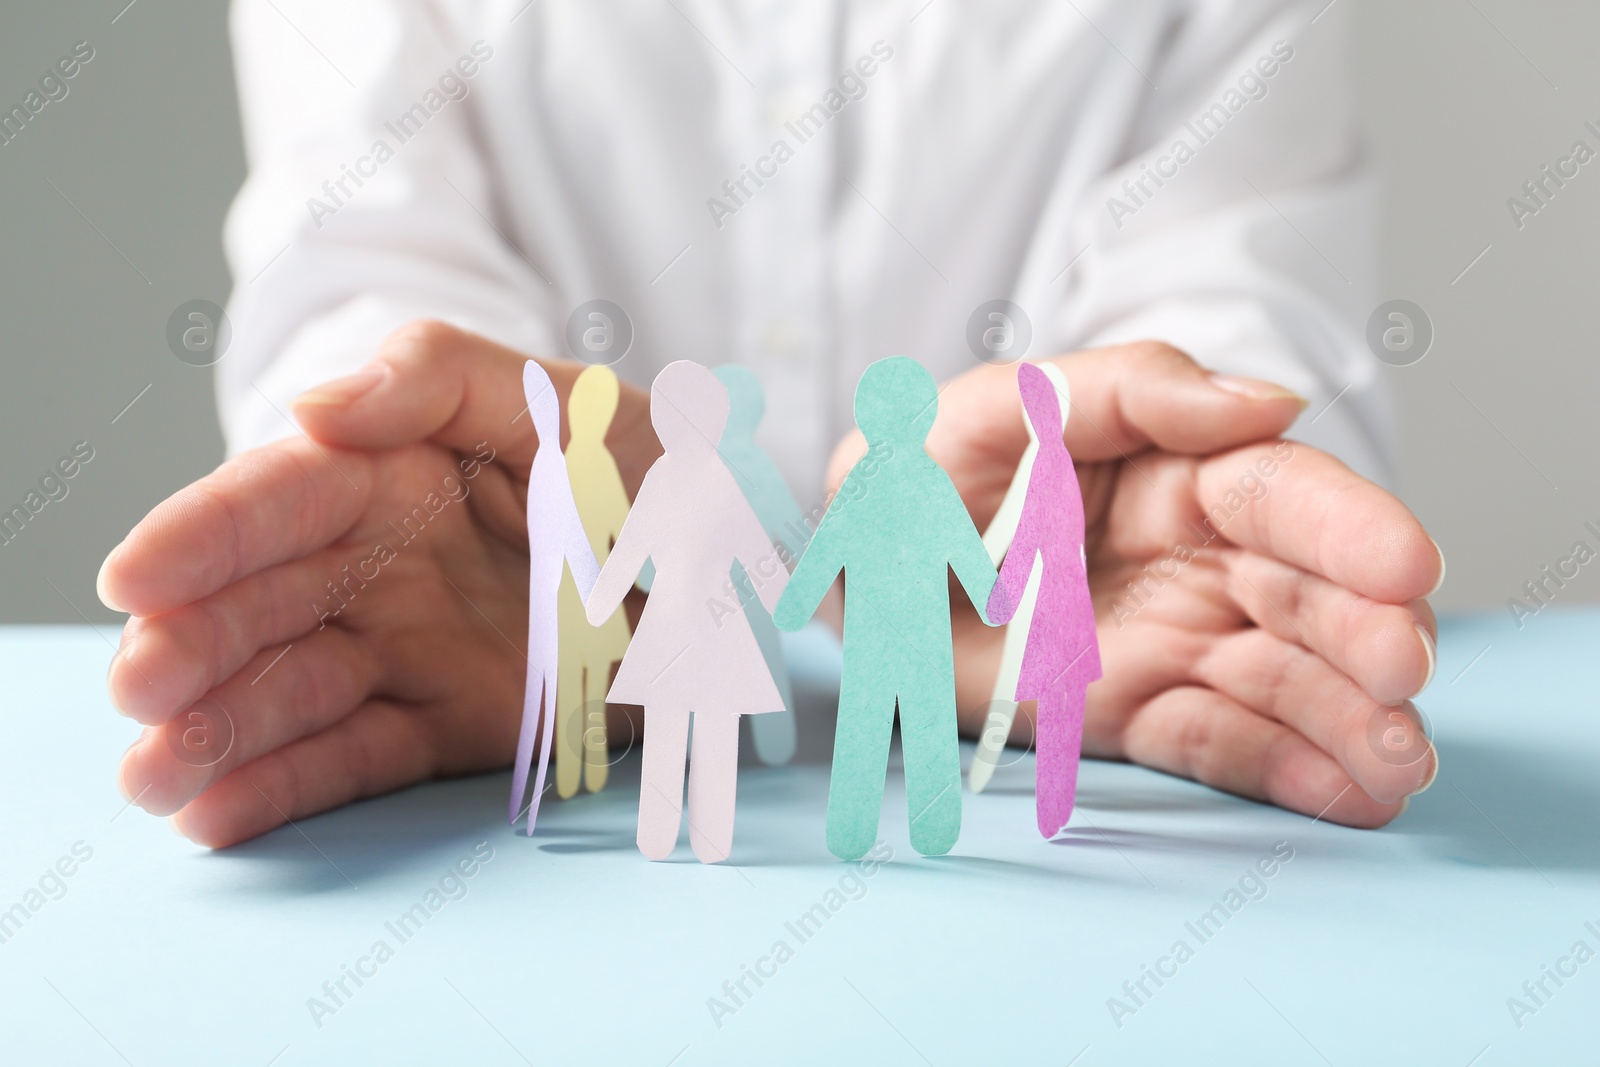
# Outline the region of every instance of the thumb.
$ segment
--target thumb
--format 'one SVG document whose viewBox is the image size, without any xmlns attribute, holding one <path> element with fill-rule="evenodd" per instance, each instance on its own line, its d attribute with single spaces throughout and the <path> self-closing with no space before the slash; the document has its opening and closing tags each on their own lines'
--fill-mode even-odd
<svg viewBox="0 0 1600 1067">
<path fill-rule="evenodd" d="M 530 461 L 537 439 L 523 399 L 522 373 L 527 357 L 480 337 L 436 321 L 419 321 L 397 329 L 380 344 L 372 361 L 355 374 L 314 387 L 291 402 L 294 414 L 309 435 L 325 444 L 375 451 L 429 439 L 457 451 L 468 451 L 487 438 L 511 460 Z M 558 376 L 557 365 L 547 367 L 564 398 L 571 385 L 571 375 Z"/>
<path fill-rule="evenodd" d="M 1075 461 L 1109 460 L 1154 448 L 1182 454 L 1205 455 L 1282 435 L 1309 403 L 1288 389 L 1266 381 L 1213 374 L 1176 348 L 1154 341 L 1077 352 L 1050 360 L 1065 373 L 1071 385 L 1071 406 L 1064 437 Z M 957 425 L 969 418 L 994 423 L 994 412 L 1005 412 L 1005 426 L 993 428 L 1017 454 L 1028 444 L 1014 367 L 984 367 L 969 372 L 947 389 L 941 411 L 948 406 Z"/>
<path fill-rule="evenodd" d="M 333 446 L 368 450 L 385 449 L 426 440 L 459 452 L 470 452 L 487 440 L 510 464 L 528 464 L 538 443 L 523 391 L 523 372 L 529 356 L 436 320 L 423 320 L 401 327 L 382 342 L 372 361 L 356 374 L 320 385 L 297 397 L 292 404 L 295 415 L 310 437 Z M 608 437 L 627 439 L 649 430 L 647 398 L 639 389 L 624 385 Z M 563 411 L 582 365 L 571 362 L 539 360 L 553 382 Z"/>
</svg>

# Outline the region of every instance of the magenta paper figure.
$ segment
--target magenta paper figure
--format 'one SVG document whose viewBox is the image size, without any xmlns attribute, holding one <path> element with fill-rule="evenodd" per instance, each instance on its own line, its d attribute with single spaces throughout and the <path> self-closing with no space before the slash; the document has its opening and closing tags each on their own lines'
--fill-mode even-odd
<svg viewBox="0 0 1600 1067">
<path fill-rule="evenodd" d="M 1102 675 L 1084 553 L 1085 521 L 1081 492 L 1072 459 L 1063 441 L 1060 400 L 1048 376 L 1040 367 L 1025 363 L 1018 367 L 1019 388 L 1027 417 L 1039 442 L 1018 526 L 987 607 L 991 622 L 1006 622 L 1017 609 L 1037 557 L 1042 567 L 1042 577 L 1014 699 L 1037 699 L 1036 812 L 1038 829 L 1048 839 L 1068 822 L 1073 808 L 1082 740 L 1086 687 Z"/>
<path fill-rule="evenodd" d="M 719 610 L 734 562 L 742 563 L 767 611 L 773 611 L 789 576 L 763 527 L 717 449 L 731 407 L 726 387 L 705 367 L 686 360 L 665 366 L 652 385 L 651 419 L 665 454 L 650 468 L 585 607 L 589 621 L 597 627 L 614 612 L 648 559 L 656 570 L 642 617 L 607 697 L 608 702 L 643 705 L 645 721 L 637 843 L 643 855 L 655 861 L 668 857 L 675 847 L 681 823 L 686 751 L 691 712 L 695 722 L 688 785 L 688 817 L 692 850 L 703 863 L 727 859 L 733 836 L 740 715 L 782 711 L 784 704 L 745 614 Z"/>
<path fill-rule="evenodd" d="M 516 826 L 524 799 L 543 706 L 543 728 L 534 791 L 528 803 L 528 833 L 532 834 L 545 782 L 555 723 L 558 685 L 558 596 L 564 562 L 570 568 L 580 596 L 588 598 L 600 570 L 576 506 L 560 441 L 560 402 L 552 382 L 542 366 L 531 359 L 524 366 L 524 391 L 538 440 L 528 477 L 527 514 L 530 553 L 528 667 L 525 697 L 509 807 L 510 822 Z"/>
</svg>

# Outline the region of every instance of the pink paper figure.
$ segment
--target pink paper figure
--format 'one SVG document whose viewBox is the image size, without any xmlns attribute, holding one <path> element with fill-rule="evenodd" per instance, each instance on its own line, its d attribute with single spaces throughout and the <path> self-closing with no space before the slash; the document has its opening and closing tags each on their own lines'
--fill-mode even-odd
<svg viewBox="0 0 1600 1067">
<path fill-rule="evenodd" d="M 785 706 L 744 613 L 718 611 L 735 560 L 742 564 L 768 612 L 774 609 L 789 576 L 764 529 L 716 448 L 730 411 L 727 389 L 707 368 L 686 360 L 665 366 L 652 384 L 651 419 L 665 454 L 650 468 L 585 607 L 590 624 L 599 625 L 615 611 L 648 558 L 656 571 L 640 622 L 607 697 L 608 702 L 643 705 L 645 722 L 637 844 L 644 856 L 657 861 L 671 854 L 679 837 L 690 714 L 695 718 L 688 786 L 688 817 L 692 849 L 703 863 L 727 859 L 733 836 L 740 715 L 781 711 Z"/>
<path fill-rule="evenodd" d="M 552 382 L 541 365 L 530 359 L 524 368 L 524 390 L 538 442 L 530 468 L 527 501 L 530 566 L 529 601 L 528 674 L 509 808 L 510 823 L 516 826 L 524 799 L 542 711 L 543 726 L 534 791 L 528 803 L 528 833 L 532 834 L 545 782 L 555 725 L 559 654 L 558 599 L 563 563 L 569 567 L 581 597 L 588 598 L 600 570 L 575 503 L 560 440 L 560 402 Z"/>
<path fill-rule="evenodd" d="M 1044 569 L 1014 699 L 1037 699 L 1036 812 L 1038 829 L 1048 839 L 1068 822 L 1073 808 L 1080 756 L 1087 686 L 1102 676 L 1093 608 L 1088 586 L 1084 553 L 1085 523 L 1082 496 L 1072 459 L 1063 441 L 1060 398 L 1043 369 L 1024 362 L 1017 372 L 1025 412 L 1039 442 L 1018 526 L 988 604 L 990 621 L 1003 624 L 1015 613 L 1037 558 Z"/>
</svg>

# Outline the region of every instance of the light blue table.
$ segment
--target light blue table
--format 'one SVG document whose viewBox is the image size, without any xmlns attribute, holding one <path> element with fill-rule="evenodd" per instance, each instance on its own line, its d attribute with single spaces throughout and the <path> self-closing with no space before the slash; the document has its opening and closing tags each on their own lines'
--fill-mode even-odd
<svg viewBox="0 0 1600 1067">
<path fill-rule="evenodd" d="M 675 862 L 649 864 L 633 848 L 637 756 L 622 761 L 606 793 L 544 807 L 537 838 L 513 837 L 505 823 L 505 774 L 421 788 L 312 819 L 222 854 L 204 853 L 115 795 L 111 770 L 136 728 L 111 712 L 102 690 L 109 636 L 85 628 L 0 630 L 6 726 L 0 753 L 0 906 L 41 904 L 0 946 L 0 1064 L 467 1064 L 936 1063 L 1502 1064 L 1594 1061 L 1600 1041 L 1600 961 L 1559 963 L 1579 940 L 1600 951 L 1599 614 L 1549 611 L 1518 632 L 1507 615 L 1447 623 L 1434 688 L 1424 698 L 1443 761 L 1439 780 L 1396 825 L 1379 832 L 1348 831 L 1126 765 L 1087 763 L 1072 826 L 1054 843 L 1036 836 L 1028 759 L 1001 769 L 990 792 L 968 798 L 956 854 L 932 861 L 910 851 L 898 771 L 892 772 L 881 837 L 894 856 L 868 879 L 826 854 L 822 832 L 830 725 L 824 712 L 836 652 L 815 630 L 792 643 L 807 704 L 799 766 L 744 769 L 733 866 L 702 867 L 681 843 Z M 1275 848 L 1294 856 L 1203 942 L 1190 927 Z M 493 855 L 408 933 L 403 942 L 390 927 L 476 848 Z M 1547 966 L 1577 970 L 1517 1026 L 1506 1003 Z M 1170 973 L 1117 1020 L 1108 1004 L 1148 965 Z M 358 965 L 370 974 L 335 1006 L 322 987 Z M 757 966 L 769 975 L 735 1003 L 723 988 Z M 381 939 L 393 956 L 362 962 Z M 1193 955 L 1161 962 L 1181 940 Z M 46 876 L 64 856 L 71 877 Z M 312 996 L 335 1009 L 313 1019 Z"/>
</svg>

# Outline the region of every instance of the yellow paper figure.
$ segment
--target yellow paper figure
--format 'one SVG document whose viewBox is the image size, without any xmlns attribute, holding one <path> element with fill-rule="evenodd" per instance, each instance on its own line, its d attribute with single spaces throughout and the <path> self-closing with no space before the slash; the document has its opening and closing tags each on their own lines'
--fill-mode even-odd
<svg viewBox="0 0 1600 1067">
<path fill-rule="evenodd" d="M 598 628 L 588 625 L 583 602 L 570 574 L 564 571 L 558 599 L 559 651 L 556 735 L 556 786 L 559 797 L 570 798 L 577 793 L 580 779 L 591 793 L 604 787 L 609 767 L 605 728 L 605 699 L 613 669 L 627 650 L 631 636 L 625 612 L 617 611 Z M 568 401 L 569 442 L 564 456 L 576 506 L 597 561 L 604 563 L 628 513 L 630 505 L 615 461 L 604 441 L 619 400 L 618 380 L 609 366 L 588 366 L 577 378 Z"/>
</svg>

